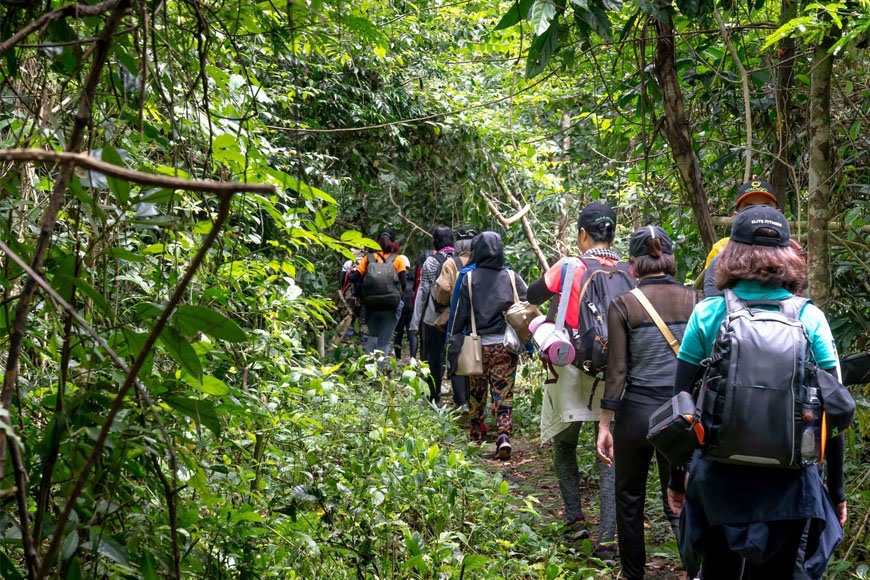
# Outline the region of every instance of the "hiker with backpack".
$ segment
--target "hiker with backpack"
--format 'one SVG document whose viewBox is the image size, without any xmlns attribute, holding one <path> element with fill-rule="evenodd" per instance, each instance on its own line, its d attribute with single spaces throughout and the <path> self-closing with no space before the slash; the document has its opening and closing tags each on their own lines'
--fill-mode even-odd
<svg viewBox="0 0 870 580">
<path fill-rule="evenodd" d="M 806 276 L 806 264 L 790 247 L 788 222 L 778 210 L 762 205 L 745 208 L 735 216 L 729 242 L 720 253 L 715 275 L 716 286 L 725 293 L 699 303 L 689 320 L 678 357 L 674 393 L 689 392 L 701 376 L 697 399 L 701 446 L 688 465 L 688 478 L 679 467 L 672 467 L 668 496 L 673 511 L 682 512 L 680 550 L 686 570 L 701 569 L 704 580 L 739 578 L 743 569 L 753 578 L 821 578 L 831 552 L 841 540 L 847 513 L 843 476 L 843 439 L 835 429 L 829 436 L 824 422 L 802 424 L 813 418 L 812 405 L 819 403 L 810 380 L 814 375 L 813 364 L 836 375 L 838 359 L 830 327 L 823 313 L 806 299 L 796 295 Z M 818 465 L 821 455 L 827 462 L 827 490 L 823 483 Z"/>
<path fill-rule="evenodd" d="M 430 374 L 427 378 L 430 390 L 429 400 L 440 406 L 441 390 L 444 369 L 445 331 L 434 326 L 438 318 L 446 308 L 436 303 L 431 293 L 432 288 L 444 263 L 454 254 L 454 235 L 452 229 L 446 226 L 436 226 L 432 231 L 433 247 L 436 251 L 424 261 L 420 274 L 420 281 L 415 300 L 415 307 L 410 326 L 411 331 L 417 333 L 421 340 L 421 358 L 428 362 Z"/>
<path fill-rule="evenodd" d="M 471 248 L 472 240 L 477 234 L 477 230 L 472 226 L 461 226 L 455 230 L 455 255 L 445 261 L 437 278 L 431 290 L 435 302 L 445 308 L 436 320 L 435 326 L 447 332 L 453 312 L 449 308 L 453 294 L 454 288 L 460 272 L 471 260 Z M 454 374 L 450 376 L 454 406 L 463 413 L 468 411 L 467 399 L 468 387 L 468 377 Z"/>
<path fill-rule="evenodd" d="M 513 389 L 519 357 L 505 346 L 506 321 L 504 313 L 515 301 L 515 292 L 523 300 L 526 296 L 526 284 L 517 273 L 504 267 L 504 242 L 497 232 L 485 231 L 475 237 L 472 242 L 471 260 L 475 265 L 474 270 L 466 273 L 459 286 L 459 293 L 450 331 L 451 337 L 448 355 L 449 367 L 448 374 L 453 375 L 457 369 L 458 358 L 466 335 L 473 330 L 480 336 L 482 360 L 482 374 L 468 377 L 469 387 L 468 397 L 470 433 L 472 441 L 481 443 L 485 440 L 484 410 L 490 395 L 498 432 L 496 442 L 496 458 L 507 461 L 511 455 L 511 446 Z"/>
<path fill-rule="evenodd" d="M 646 561 L 644 537 L 644 511 L 647 478 L 652 458 L 656 456 L 663 509 L 674 533 L 678 539 L 679 518 L 669 509 L 667 495 L 670 465 L 661 453 L 656 453 L 646 438 L 650 415 L 673 395 L 673 379 L 677 362 L 676 354 L 688 320 L 697 301 L 697 293 L 674 278 L 676 271 L 672 240 L 661 227 L 650 225 L 635 230 L 629 242 L 630 262 L 638 282 L 638 288 L 614 298 L 608 310 L 608 367 L 598 431 L 597 450 L 599 459 L 609 466 L 616 457 L 615 476 L 617 531 L 623 578 L 627 580 L 643 580 Z"/>
<path fill-rule="evenodd" d="M 551 304 L 549 318 L 565 325 L 573 335 L 585 340 L 577 341 L 576 363 L 598 376 L 594 376 L 569 363 L 558 367 L 556 380 L 544 383 L 541 417 L 541 442 L 553 440 L 554 464 L 564 504 L 568 539 L 579 540 L 588 537 L 589 533 L 581 503 L 580 478 L 577 460 L 577 447 L 582 423 L 598 421 L 601 412 L 600 401 L 603 389 L 596 388 L 601 381 L 599 370 L 605 353 L 601 339 L 591 345 L 589 339 L 605 336 L 606 313 L 609 299 L 634 287 L 634 279 L 628 272 L 628 267 L 611 247 L 615 236 L 617 217 L 615 211 L 607 204 L 593 203 L 583 208 L 578 219 L 578 245 L 582 257 L 561 259 L 528 288 L 527 300 L 533 304 L 540 304 L 555 296 L 560 296 L 558 308 Z M 613 545 L 616 528 L 616 517 L 613 467 L 598 460 L 599 477 L 600 521 L 596 553 L 604 559 L 612 560 L 616 551 Z M 586 294 L 592 287 L 585 283 L 594 281 L 594 291 Z M 567 350 L 572 354 L 576 351 L 572 343 Z M 568 269 L 572 274 L 568 286 Z"/>
<path fill-rule="evenodd" d="M 777 200 L 772 187 L 769 183 L 760 179 L 754 178 L 738 187 L 735 204 L 736 212 L 754 205 L 764 205 L 775 208 L 777 207 Z M 706 257 L 705 269 L 702 274 L 703 282 L 703 289 L 705 297 L 722 296 L 722 290 L 716 287 L 715 280 L 716 263 L 718 262 L 718 255 L 728 242 L 730 238 L 726 237 L 716 242 Z M 795 240 L 790 240 L 790 244 L 796 254 L 805 259 L 805 252 Z"/>
<path fill-rule="evenodd" d="M 402 299 L 402 291 L 407 273 L 405 264 L 394 251 L 395 233 L 391 228 L 384 228 L 377 239 L 382 250 L 372 253 L 368 252 L 350 274 L 350 282 L 362 281 L 363 295 L 363 304 L 366 310 L 366 321 L 368 328 L 368 336 L 364 350 L 368 355 L 380 350 L 384 354 L 390 353 L 390 345 L 397 322 L 397 311 Z"/>
</svg>

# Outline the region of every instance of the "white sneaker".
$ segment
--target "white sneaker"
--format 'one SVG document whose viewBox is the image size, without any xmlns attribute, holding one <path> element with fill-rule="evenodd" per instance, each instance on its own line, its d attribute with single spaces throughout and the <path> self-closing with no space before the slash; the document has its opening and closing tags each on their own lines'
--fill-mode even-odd
<svg viewBox="0 0 870 580">
<path fill-rule="evenodd" d="M 409 362 L 409 366 L 415 366 L 417 365 L 417 361 L 416 358 L 412 357 L 410 357 Z"/>
</svg>

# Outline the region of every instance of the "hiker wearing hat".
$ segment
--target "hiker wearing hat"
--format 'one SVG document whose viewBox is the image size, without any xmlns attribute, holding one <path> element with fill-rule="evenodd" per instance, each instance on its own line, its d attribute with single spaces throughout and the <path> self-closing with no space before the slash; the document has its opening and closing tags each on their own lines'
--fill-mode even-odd
<svg viewBox="0 0 870 580">
<path fill-rule="evenodd" d="M 553 440 L 554 464 L 564 505 L 567 524 L 566 535 L 573 540 L 580 540 L 590 536 L 581 504 L 580 477 L 577 460 L 577 446 L 582 423 L 598 421 L 601 412 L 600 401 L 603 389 L 594 389 L 597 380 L 573 365 L 559 367 L 557 382 L 544 385 L 541 418 L 541 442 Z M 593 203 L 584 207 L 578 218 L 578 245 L 583 259 L 577 260 L 565 317 L 565 325 L 575 330 L 580 327 L 580 297 L 582 281 L 588 267 L 584 260 L 596 260 L 605 267 L 616 268 L 619 263 L 619 256 L 611 247 L 615 235 L 617 216 L 612 207 L 601 203 Z M 616 517 L 613 467 L 598 460 L 600 505 L 601 512 L 596 554 L 603 559 L 612 560 L 616 550 L 613 545 L 616 529 Z M 527 299 L 531 304 L 539 304 L 560 295 L 565 259 L 561 259 L 528 288 Z M 554 299 L 551 311 L 556 308 Z"/>
<path fill-rule="evenodd" d="M 407 268 L 404 262 L 394 250 L 396 235 L 392 228 L 382 228 L 378 238 L 381 251 L 366 254 L 350 275 L 351 282 L 362 280 L 363 296 L 363 303 L 366 309 L 366 321 L 368 328 L 368 336 L 365 347 L 365 353 L 371 354 L 377 351 L 387 355 L 390 351 L 390 344 L 397 321 L 397 312 L 402 300 L 402 292 L 405 282 Z"/>
<path fill-rule="evenodd" d="M 616 457 L 615 474 L 617 532 L 623 579 L 643 580 L 646 558 L 644 539 L 644 510 L 647 478 L 652 458 L 656 457 L 663 509 L 674 533 L 678 537 L 679 518 L 668 507 L 667 493 L 670 465 L 663 455 L 655 450 L 646 438 L 650 416 L 673 395 L 673 382 L 677 361 L 676 355 L 689 318 L 697 301 L 697 293 L 675 279 L 676 271 L 672 240 L 660 226 L 648 225 L 635 231 L 629 242 L 629 259 L 638 282 L 637 288 L 613 299 L 608 310 L 608 366 L 604 393 L 602 397 L 597 444 L 598 458 L 608 465 Z"/>
<path fill-rule="evenodd" d="M 700 301 L 689 319 L 678 355 L 674 392 L 691 391 L 703 367 L 715 371 L 705 375 L 703 389 L 704 448 L 696 452 L 688 466 L 688 477 L 678 468 L 672 468 L 668 494 L 673 511 L 682 514 L 680 548 L 685 567 L 692 571 L 700 565 L 704 580 L 740 578 L 742 569 L 752 578 L 821 578 L 829 557 L 841 539 L 847 512 L 843 481 L 843 436 L 829 438 L 823 455 L 827 464 L 827 490 L 822 481 L 817 454 L 806 461 L 802 439 L 799 458 L 792 447 L 785 451 L 790 463 L 765 454 L 775 445 L 795 439 L 795 388 L 805 403 L 810 395 L 803 367 L 790 361 L 806 361 L 803 344 L 811 351 L 814 363 L 836 375 L 838 359 L 830 327 L 823 313 L 807 300 L 796 295 L 806 276 L 806 264 L 790 247 L 788 222 L 778 210 L 761 204 L 744 208 L 734 218 L 730 240 L 720 253 L 715 274 L 716 287 L 726 294 Z"/>
<path fill-rule="evenodd" d="M 754 205 L 762 205 L 777 208 L 777 200 L 772 187 L 769 183 L 763 180 L 754 178 L 738 188 L 735 206 L 737 212 Z M 714 279 L 716 264 L 718 260 L 718 255 L 731 238 L 725 237 L 716 242 L 708 254 L 705 263 L 705 270 L 703 274 L 703 288 L 705 296 L 721 296 L 722 292 L 716 287 Z M 797 254 L 803 256 L 805 252 L 796 241 L 790 241 L 791 245 Z"/>
</svg>

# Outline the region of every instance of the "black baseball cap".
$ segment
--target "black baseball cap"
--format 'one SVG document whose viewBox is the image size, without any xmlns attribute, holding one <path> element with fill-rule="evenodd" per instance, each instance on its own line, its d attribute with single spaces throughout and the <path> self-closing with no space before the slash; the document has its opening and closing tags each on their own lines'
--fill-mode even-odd
<svg viewBox="0 0 870 580">
<path fill-rule="evenodd" d="M 390 240 L 390 241 L 395 242 L 396 240 L 396 235 L 395 231 L 391 228 L 390 227 L 386 227 L 381 230 L 379 237 L 386 235 Z"/>
<path fill-rule="evenodd" d="M 464 225 L 459 227 L 455 232 L 455 240 L 468 240 L 473 238 L 479 233 L 477 229 L 473 226 L 468 225 Z"/>
<path fill-rule="evenodd" d="M 663 254 L 673 254 L 673 242 L 664 229 L 659 226 L 648 225 L 638 229 L 632 234 L 629 244 L 629 252 L 631 256 L 636 257 L 648 255 L 647 241 L 651 239 L 659 239 L 660 241 Z"/>
<path fill-rule="evenodd" d="M 737 196 L 734 206 L 738 206 L 750 196 L 755 195 L 759 195 L 764 196 L 776 203 L 777 203 L 777 199 L 774 193 L 772 186 L 766 181 L 759 179 L 753 179 L 738 187 Z"/>
<path fill-rule="evenodd" d="M 730 241 L 746 244 L 776 247 L 790 247 L 790 230 L 788 222 L 782 213 L 778 209 L 763 205 L 753 205 L 742 210 L 735 216 L 732 226 Z M 772 230 L 776 233 L 775 237 L 759 235 L 759 230 L 764 228 Z"/>
<path fill-rule="evenodd" d="M 617 217 L 613 208 L 608 205 L 596 202 L 588 205 L 583 208 L 578 219 L 578 227 L 584 229 L 588 232 L 594 230 L 601 230 L 606 223 L 610 223 L 613 230 L 615 231 Z"/>
</svg>

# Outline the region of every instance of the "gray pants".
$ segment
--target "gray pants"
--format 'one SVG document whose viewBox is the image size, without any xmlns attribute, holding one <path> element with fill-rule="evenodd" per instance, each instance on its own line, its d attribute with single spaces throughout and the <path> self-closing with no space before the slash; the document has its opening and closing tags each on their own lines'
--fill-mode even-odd
<svg viewBox="0 0 870 580">
<path fill-rule="evenodd" d="M 368 328 L 368 336 L 365 347 L 366 354 L 371 354 L 377 350 L 379 350 L 386 355 L 390 352 L 390 347 L 394 330 L 398 322 L 395 309 L 388 310 L 369 310 L 366 314 L 366 321 Z"/>
<path fill-rule="evenodd" d="M 585 517 L 582 510 L 579 482 L 579 470 L 577 460 L 577 446 L 582 422 L 576 422 L 553 438 L 555 469 L 565 507 L 565 515 L 569 522 Z M 615 469 L 597 461 L 599 470 L 599 483 L 600 519 L 598 542 L 600 544 L 613 542 L 616 530 Z M 598 423 L 592 423 L 596 435 Z"/>
</svg>

